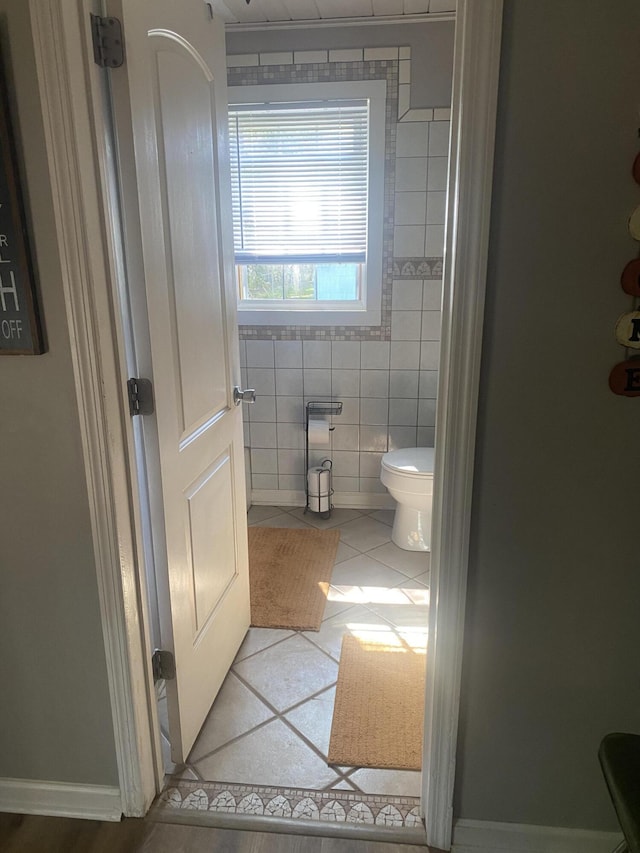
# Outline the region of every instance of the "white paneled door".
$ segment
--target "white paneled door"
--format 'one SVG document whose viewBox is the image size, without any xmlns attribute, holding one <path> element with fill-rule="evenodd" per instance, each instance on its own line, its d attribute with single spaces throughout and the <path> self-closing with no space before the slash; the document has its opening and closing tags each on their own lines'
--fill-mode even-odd
<svg viewBox="0 0 640 853">
<path fill-rule="evenodd" d="M 162 644 L 175 653 L 176 679 L 167 683 L 172 757 L 177 764 L 186 758 L 249 626 L 248 559 L 241 408 L 234 406 L 233 388 L 239 379 L 228 154 L 225 45 L 222 22 L 212 19 L 203 0 L 137 0 L 110 4 L 109 12 L 122 19 L 126 54 L 125 66 L 112 72 L 116 125 L 122 160 L 128 130 L 129 162 L 121 167 L 123 197 L 134 195 L 141 250 L 138 264 L 128 265 L 132 301 L 143 303 L 155 397 L 157 434 L 155 453 L 158 471 L 148 479 L 160 494 L 152 495 L 153 550 L 159 589 Z M 132 204 L 125 204 L 130 224 Z"/>
</svg>

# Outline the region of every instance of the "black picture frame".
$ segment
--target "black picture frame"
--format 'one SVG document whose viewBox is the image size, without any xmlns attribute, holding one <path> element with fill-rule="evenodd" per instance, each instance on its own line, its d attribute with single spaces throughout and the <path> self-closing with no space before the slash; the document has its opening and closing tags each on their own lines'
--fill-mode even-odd
<svg viewBox="0 0 640 853">
<path fill-rule="evenodd" d="M 35 355 L 44 353 L 44 341 L 33 266 L 29 243 L 24 205 L 19 176 L 15 142 L 11 118 L 4 59 L 0 52 L 0 355 Z"/>
</svg>

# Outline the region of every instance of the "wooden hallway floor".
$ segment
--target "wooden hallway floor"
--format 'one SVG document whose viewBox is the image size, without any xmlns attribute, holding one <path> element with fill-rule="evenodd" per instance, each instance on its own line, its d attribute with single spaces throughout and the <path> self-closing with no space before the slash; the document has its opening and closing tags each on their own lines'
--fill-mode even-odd
<svg viewBox="0 0 640 853">
<path fill-rule="evenodd" d="M 429 848 L 421 846 L 359 840 L 242 831 L 152 822 L 146 819 L 126 819 L 119 823 L 25 815 L 0 814 L 0 852 L 5 853 L 425 853 Z"/>
</svg>

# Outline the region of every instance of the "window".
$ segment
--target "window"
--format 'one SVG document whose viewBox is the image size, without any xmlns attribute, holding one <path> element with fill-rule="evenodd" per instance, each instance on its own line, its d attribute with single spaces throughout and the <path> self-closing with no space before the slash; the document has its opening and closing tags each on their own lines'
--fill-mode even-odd
<svg viewBox="0 0 640 853">
<path fill-rule="evenodd" d="M 384 110 L 386 86 L 385 81 L 365 81 L 352 83 L 304 84 L 238 87 L 230 91 L 229 119 L 235 252 L 240 323 L 288 325 L 373 324 L 380 323 L 384 157 Z"/>
</svg>

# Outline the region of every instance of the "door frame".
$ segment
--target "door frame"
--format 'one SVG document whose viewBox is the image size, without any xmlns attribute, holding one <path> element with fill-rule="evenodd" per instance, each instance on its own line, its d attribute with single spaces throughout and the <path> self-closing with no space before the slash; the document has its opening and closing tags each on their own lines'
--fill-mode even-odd
<svg viewBox="0 0 640 853">
<path fill-rule="evenodd" d="M 155 695 L 150 663 L 150 634 L 145 603 L 147 595 L 133 433 L 126 394 L 126 336 L 117 293 L 122 264 L 110 184 L 107 120 L 103 112 L 105 78 L 93 61 L 89 31 L 89 12 L 102 13 L 101 0 L 29 0 L 29 5 L 69 329 L 86 476 L 123 813 L 128 816 L 144 816 L 162 780 Z M 436 471 L 446 471 L 434 489 L 429 656 L 425 710 L 425 767 L 422 801 L 429 845 L 449 850 L 451 843 L 455 770 L 479 376 L 487 262 L 503 0 L 458 0 L 456 27 L 442 322 L 440 382 L 438 391 Z"/>
</svg>

